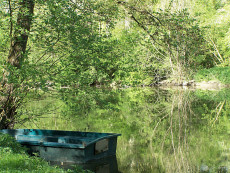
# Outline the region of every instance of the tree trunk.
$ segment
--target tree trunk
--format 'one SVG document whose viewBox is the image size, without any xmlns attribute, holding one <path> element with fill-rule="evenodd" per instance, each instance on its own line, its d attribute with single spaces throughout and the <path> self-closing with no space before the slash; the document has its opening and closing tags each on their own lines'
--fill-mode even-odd
<svg viewBox="0 0 230 173">
<path fill-rule="evenodd" d="M 26 53 L 26 48 L 28 37 L 29 34 L 32 21 L 34 6 L 34 0 L 22 0 L 19 4 L 20 6 L 17 21 L 17 25 L 16 29 L 14 33 L 14 37 L 12 40 L 11 46 L 8 59 L 9 63 L 14 66 L 18 68 L 20 68 L 21 63 L 23 60 L 25 56 L 24 54 Z"/>
<path fill-rule="evenodd" d="M 34 0 L 21 0 L 19 3 L 19 9 L 17 18 L 17 22 L 12 40 L 8 58 L 8 63 L 14 67 L 18 68 L 18 70 L 21 66 L 21 64 L 26 56 L 26 48 L 29 34 L 33 16 L 34 6 Z M 5 72 L 1 84 L 0 90 L 3 94 L 4 95 L 0 97 L 0 129 L 9 128 L 13 128 L 16 119 L 17 113 L 17 109 L 20 103 L 21 97 L 16 95 L 15 90 L 18 86 L 14 85 L 13 83 L 9 83 L 7 79 L 7 72 Z"/>
</svg>

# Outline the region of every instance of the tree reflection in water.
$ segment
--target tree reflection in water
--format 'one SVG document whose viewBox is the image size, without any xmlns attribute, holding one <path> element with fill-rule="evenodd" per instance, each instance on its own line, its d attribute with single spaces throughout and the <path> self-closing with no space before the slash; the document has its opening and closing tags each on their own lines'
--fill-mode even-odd
<svg viewBox="0 0 230 173">
<path fill-rule="evenodd" d="M 25 117 L 38 115 L 36 121 L 26 123 L 23 127 L 30 128 L 35 128 L 69 130 L 85 131 L 108 132 L 120 133 L 123 135 L 118 139 L 117 154 L 118 167 L 120 172 L 194 172 L 204 171 L 217 172 L 218 170 L 227 169 L 230 164 L 229 158 L 230 152 L 230 142 L 229 138 L 230 130 L 230 123 L 229 119 L 230 111 L 230 90 L 212 91 L 173 89 L 164 90 L 157 88 L 131 88 L 123 90 L 117 90 L 94 88 L 84 88 L 86 89 L 62 90 L 61 94 L 47 94 L 39 99 L 35 99 L 26 103 L 20 113 L 25 114 Z"/>
</svg>

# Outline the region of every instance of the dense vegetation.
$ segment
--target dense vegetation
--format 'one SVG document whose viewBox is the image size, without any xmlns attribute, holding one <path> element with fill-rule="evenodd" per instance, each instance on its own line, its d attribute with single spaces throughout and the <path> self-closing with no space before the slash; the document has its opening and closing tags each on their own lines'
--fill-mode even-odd
<svg viewBox="0 0 230 173">
<path fill-rule="evenodd" d="M 198 71 L 194 77 L 196 80 L 197 81 L 209 81 L 214 80 L 223 84 L 230 84 L 230 78 L 229 76 L 230 72 L 230 68 L 228 67 L 213 67 L 215 68 L 207 69 L 203 69 L 199 71 Z"/>
<path fill-rule="evenodd" d="M 147 85 L 156 84 L 161 80 L 170 78 L 178 82 L 193 78 L 193 74 L 202 69 L 216 66 L 229 68 L 229 17 L 228 19 L 230 5 L 228 1 L 221 0 L 217 1 L 205 1 L 201 0 L 191 1 L 152 1 L 144 0 L 114 1 L 110 0 L 102 1 L 91 0 L 67 1 L 57 0 L 53 1 L 27 0 L 0 0 L 1 10 L 0 30 L 1 46 L 0 50 L 1 62 L 0 70 L 1 84 L 1 119 L 0 128 L 11 128 L 17 120 L 17 109 L 21 104 L 28 91 L 32 89 L 41 89 L 45 90 L 49 87 L 75 87 L 89 85 Z"/>
</svg>

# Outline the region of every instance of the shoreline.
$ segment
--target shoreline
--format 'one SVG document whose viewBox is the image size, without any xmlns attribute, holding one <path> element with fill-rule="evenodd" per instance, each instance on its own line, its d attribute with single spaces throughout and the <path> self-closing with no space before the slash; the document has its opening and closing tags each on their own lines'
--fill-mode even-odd
<svg viewBox="0 0 230 173">
<path fill-rule="evenodd" d="M 206 81 L 196 82 L 195 80 L 185 81 L 180 82 L 164 80 L 155 85 L 161 87 L 178 87 L 189 88 L 196 89 L 213 90 L 219 90 L 225 88 L 230 88 L 230 84 L 224 84 L 218 81 Z"/>
</svg>

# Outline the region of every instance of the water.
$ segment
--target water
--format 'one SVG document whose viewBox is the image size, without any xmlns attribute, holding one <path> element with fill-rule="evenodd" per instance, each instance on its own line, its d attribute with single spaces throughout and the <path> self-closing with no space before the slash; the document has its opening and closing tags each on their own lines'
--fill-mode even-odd
<svg viewBox="0 0 230 173">
<path fill-rule="evenodd" d="M 188 172 L 208 172 L 229 171 L 230 165 L 230 89 L 225 89 L 217 91 L 192 90 L 176 89 L 142 88 L 114 89 L 86 88 L 84 89 L 64 90 L 60 93 L 55 92 L 37 95 L 31 94 L 19 113 L 23 115 L 23 118 L 30 118 L 29 122 L 23 124 L 18 124 L 18 128 L 39 128 L 44 129 L 67 130 L 102 132 L 121 133 L 122 135 L 118 140 L 116 162 L 119 171 L 123 173 L 136 173 L 143 172 L 147 173 Z"/>
</svg>

